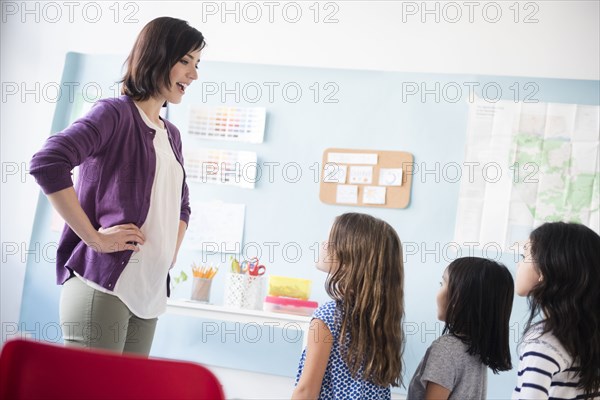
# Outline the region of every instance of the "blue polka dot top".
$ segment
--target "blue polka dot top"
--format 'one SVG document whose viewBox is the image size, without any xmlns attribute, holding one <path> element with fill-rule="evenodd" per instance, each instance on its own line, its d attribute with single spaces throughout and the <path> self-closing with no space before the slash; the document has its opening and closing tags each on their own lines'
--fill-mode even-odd
<svg viewBox="0 0 600 400">
<path fill-rule="evenodd" d="M 313 317 L 322 320 L 326 325 L 332 334 L 334 342 L 331 351 L 322 384 L 319 399 L 329 400 L 330 399 L 391 399 L 390 387 L 381 387 L 369 381 L 361 379 L 353 379 L 349 369 L 342 357 L 338 341 L 340 333 L 341 323 L 341 315 L 336 318 L 336 303 L 332 301 L 321 306 L 314 312 Z M 305 361 L 306 351 L 304 348 L 300 361 L 296 378 L 296 385 L 302 373 Z"/>
</svg>

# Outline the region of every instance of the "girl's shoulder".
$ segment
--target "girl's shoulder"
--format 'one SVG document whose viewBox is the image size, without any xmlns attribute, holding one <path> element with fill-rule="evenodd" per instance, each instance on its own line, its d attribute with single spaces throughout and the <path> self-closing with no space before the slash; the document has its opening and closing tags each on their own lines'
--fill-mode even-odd
<svg viewBox="0 0 600 400">
<path fill-rule="evenodd" d="M 526 353 L 530 353 L 543 354 L 554 359 L 558 363 L 561 368 L 567 368 L 572 362 L 571 357 L 559 340 L 552 332 L 544 332 L 543 324 L 537 324 L 530 328 L 525 334 L 519 348 L 521 358 Z"/>
<path fill-rule="evenodd" d="M 460 354 L 464 353 L 468 346 L 464 342 L 454 335 L 450 334 L 444 334 L 438 338 L 433 341 L 430 347 L 431 349 L 435 349 L 437 352 L 441 352 L 450 355 L 456 354 Z"/>
<path fill-rule="evenodd" d="M 335 301 L 330 301 L 323 304 L 317 308 L 313 314 L 312 318 L 318 319 L 324 322 L 327 326 L 330 331 L 335 335 L 336 331 L 337 331 L 336 327 L 338 326 L 340 319 L 335 317 L 339 313 L 337 305 Z"/>
<path fill-rule="evenodd" d="M 525 344 L 546 343 L 559 343 L 557 338 L 553 335 L 551 331 L 547 332 L 544 332 L 544 323 L 539 323 L 532 326 L 527 330 L 523 336 L 522 342 Z"/>
<path fill-rule="evenodd" d="M 329 301 L 319 306 L 314 312 L 313 317 L 322 319 L 319 317 L 321 316 L 332 316 L 336 313 L 337 307 L 336 302 L 334 301 Z"/>
</svg>

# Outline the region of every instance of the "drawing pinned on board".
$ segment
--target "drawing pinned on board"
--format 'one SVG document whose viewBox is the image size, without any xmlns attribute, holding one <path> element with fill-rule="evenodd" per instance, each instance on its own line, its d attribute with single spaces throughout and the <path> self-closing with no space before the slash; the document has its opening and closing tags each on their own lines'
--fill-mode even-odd
<svg viewBox="0 0 600 400">
<path fill-rule="evenodd" d="M 376 186 L 366 186 L 363 190 L 363 204 L 378 204 L 382 205 L 386 203 L 385 199 L 386 197 L 386 187 Z"/>
<path fill-rule="evenodd" d="M 186 248 L 217 253 L 229 251 L 233 249 L 239 249 L 242 244 L 244 228 L 245 208 L 245 204 L 226 203 L 218 201 L 212 202 L 192 202 L 191 207 L 194 211 L 190 217 L 190 222 L 185 236 L 184 243 Z"/>
<path fill-rule="evenodd" d="M 347 165 L 340 165 L 336 163 L 326 163 L 323 174 L 323 182 L 339 183 L 343 183 L 342 184 L 346 182 L 347 169 Z"/>
<path fill-rule="evenodd" d="M 352 164 L 375 165 L 378 163 L 378 153 L 366 153 L 332 152 L 328 153 L 327 162 L 331 163 L 346 164 Z"/>
<path fill-rule="evenodd" d="M 372 182 L 373 170 L 373 166 L 350 166 L 349 183 L 362 184 L 371 184 Z"/>
<path fill-rule="evenodd" d="M 336 202 L 339 203 L 356 204 L 358 197 L 358 186 L 354 185 L 338 185 L 337 188 L 336 198 Z"/>
<path fill-rule="evenodd" d="M 379 171 L 379 185 L 384 186 L 402 186 L 402 178 L 403 174 L 402 172 L 402 168 L 381 168 Z"/>
</svg>

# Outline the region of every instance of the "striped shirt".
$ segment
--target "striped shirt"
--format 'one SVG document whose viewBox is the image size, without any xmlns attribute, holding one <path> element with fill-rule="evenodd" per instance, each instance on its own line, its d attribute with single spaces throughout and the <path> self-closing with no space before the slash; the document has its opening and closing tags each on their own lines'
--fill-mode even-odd
<svg viewBox="0 0 600 400">
<path fill-rule="evenodd" d="M 530 329 L 519 348 L 520 364 L 519 362 L 517 385 L 514 390 L 512 400 L 523 399 L 584 399 L 583 390 L 577 388 L 579 381 L 577 366 L 573 366 L 572 358 L 555 336 L 551 333 L 541 334 L 543 326 L 539 325 Z"/>
</svg>

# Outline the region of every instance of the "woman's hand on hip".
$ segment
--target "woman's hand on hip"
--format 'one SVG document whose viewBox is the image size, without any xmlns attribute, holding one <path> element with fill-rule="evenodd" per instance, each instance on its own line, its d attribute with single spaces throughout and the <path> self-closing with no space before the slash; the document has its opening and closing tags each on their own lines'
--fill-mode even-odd
<svg viewBox="0 0 600 400">
<path fill-rule="evenodd" d="M 137 246 L 145 243 L 145 236 L 137 226 L 133 224 L 123 224 L 105 228 L 101 227 L 98 231 L 98 236 L 90 245 L 95 251 L 103 253 L 110 253 L 127 250 L 131 250 L 137 252 L 141 249 Z"/>
</svg>

